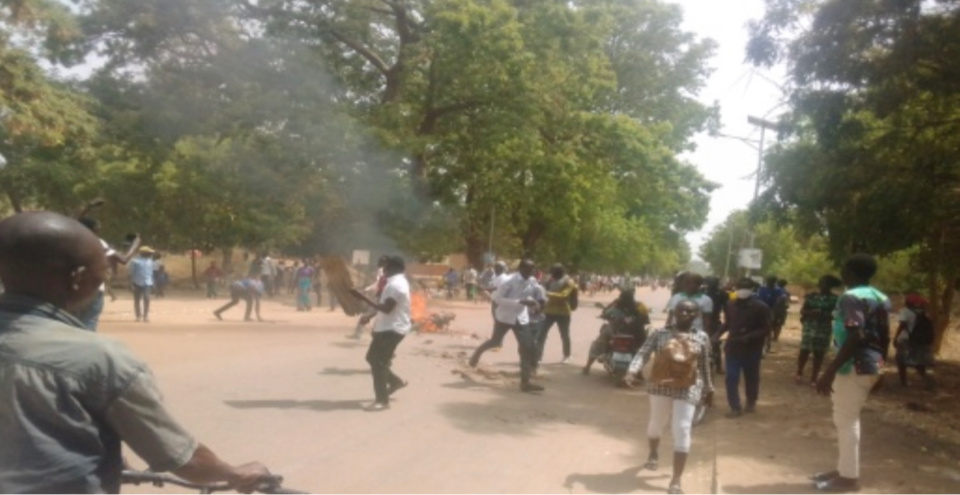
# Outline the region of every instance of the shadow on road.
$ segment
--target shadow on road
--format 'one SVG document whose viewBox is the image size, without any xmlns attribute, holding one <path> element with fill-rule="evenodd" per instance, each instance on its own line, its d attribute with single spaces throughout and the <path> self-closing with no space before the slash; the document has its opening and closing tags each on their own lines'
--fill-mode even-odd
<svg viewBox="0 0 960 495">
<path fill-rule="evenodd" d="M 366 347 L 369 345 L 361 341 L 351 341 L 349 342 L 335 342 L 330 345 L 346 349 L 352 349 Z"/>
<path fill-rule="evenodd" d="M 317 373 L 323 375 L 345 376 L 362 375 L 368 375 L 371 373 L 369 368 L 357 369 L 345 369 L 333 367 L 329 367 Z"/>
<path fill-rule="evenodd" d="M 811 493 L 815 490 L 812 483 L 793 483 L 788 482 L 784 483 L 775 483 L 752 485 L 725 485 L 721 488 L 727 493 L 750 494 L 802 494 Z"/>
<path fill-rule="evenodd" d="M 223 402 L 228 406 L 240 409 L 259 409 L 264 408 L 287 409 L 305 409 L 323 412 L 326 411 L 349 410 L 360 410 L 371 401 L 367 400 L 310 400 L 306 401 L 288 400 L 239 400 L 233 401 L 229 400 Z"/>
<path fill-rule="evenodd" d="M 650 474 L 640 478 L 642 466 L 637 466 L 615 473 L 605 473 L 589 474 L 575 473 L 567 476 L 563 486 L 572 491 L 577 484 L 581 485 L 586 491 L 600 493 L 621 494 L 634 492 L 638 490 L 645 492 L 661 492 L 667 489 L 667 481 L 671 478 L 669 474 Z M 651 479 L 661 479 L 665 480 L 663 485 L 652 485 L 647 482 Z"/>
</svg>

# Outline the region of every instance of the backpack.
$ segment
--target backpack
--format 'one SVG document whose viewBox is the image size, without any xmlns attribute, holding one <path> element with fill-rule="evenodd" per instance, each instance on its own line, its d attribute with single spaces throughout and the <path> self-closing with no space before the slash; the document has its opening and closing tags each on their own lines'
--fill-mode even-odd
<svg viewBox="0 0 960 495">
<path fill-rule="evenodd" d="M 917 346 L 928 346 L 934 343 L 935 336 L 934 325 L 930 318 L 923 311 L 916 311 L 916 318 L 913 329 L 909 334 L 909 344 Z"/>
<path fill-rule="evenodd" d="M 687 389 L 696 384 L 698 359 L 702 350 L 691 334 L 677 333 L 671 337 L 665 345 L 657 353 L 652 366 L 650 381 L 653 385 L 679 390 Z"/>
</svg>

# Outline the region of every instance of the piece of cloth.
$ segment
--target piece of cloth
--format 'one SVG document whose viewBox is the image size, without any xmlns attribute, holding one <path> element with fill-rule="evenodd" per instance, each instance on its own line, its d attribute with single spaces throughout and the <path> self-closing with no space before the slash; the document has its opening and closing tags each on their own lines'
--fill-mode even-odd
<svg viewBox="0 0 960 495">
<path fill-rule="evenodd" d="M 838 374 L 834 380 L 832 397 L 833 409 L 833 419 L 837 430 L 838 456 L 837 470 L 843 478 L 859 479 L 860 471 L 860 443 L 861 431 L 860 414 L 871 390 L 879 379 L 877 375 Z"/>
<path fill-rule="evenodd" d="M 117 253 L 104 239 L 100 238 L 100 243 L 103 248 L 105 257 L 109 260 L 113 256 L 117 255 Z M 99 287 L 100 292 L 106 292 L 106 281 Z M 95 321 L 91 330 L 96 330 L 96 323 Z M 99 314 L 96 315 L 98 320 Z M 102 312 L 102 305 L 101 310 Z"/>
<path fill-rule="evenodd" d="M 838 374 L 844 375 L 852 373 L 874 375 L 880 374 L 884 364 L 884 357 L 890 338 L 888 313 L 890 309 L 890 302 L 886 295 L 871 286 L 863 286 L 850 289 L 839 298 L 834 320 L 833 337 L 835 349 L 840 350 L 848 337 L 848 328 L 860 328 L 865 338 L 854 352 L 854 356 L 840 367 Z"/>
<path fill-rule="evenodd" d="M 662 386 L 658 384 L 648 383 L 647 390 L 648 394 L 668 397 L 672 399 L 682 400 L 694 405 L 699 404 L 704 394 L 713 392 L 714 388 L 711 371 L 709 337 L 702 330 L 694 329 L 690 334 L 698 349 L 697 377 L 693 386 L 683 389 Z M 670 329 L 661 329 L 652 333 L 646 340 L 630 364 L 629 370 L 630 374 L 637 374 L 650 359 L 653 353 L 662 351 L 678 332 Z"/>
<path fill-rule="evenodd" d="M 743 376 L 745 384 L 746 401 L 748 406 L 752 406 L 757 403 L 759 395 L 761 376 L 760 370 L 763 353 L 762 348 L 749 354 L 740 354 L 734 355 L 726 353 L 726 375 L 725 379 L 728 404 L 732 411 L 742 411 L 742 406 L 739 388 L 740 377 Z"/>
<path fill-rule="evenodd" d="M 379 312 L 373 329 L 373 333 L 391 331 L 404 335 L 410 332 L 412 327 L 411 316 L 411 296 L 409 283 L 403 273 L 389 276 L 378 301 L 382 304 L 391 298 L 397 303 L 390 313 Z"/>
<path fill-rule="evenodd" d="M 834 294 L 823 294 L 818 292 L 807 296 L 801 309 L 801 314 L 810 311 L 818 311 L 817 316 L 802 316 L 802 326 L 801 349 L 816 353 L 824 353 L 828 351 L 831 343 L 833 312 L 837 306 L 838 297 Z"/>
<path fill-rule="evenodd" d="M 139 256 L 132 259 L 129 263 L 129 270 L 131 283 L 136 286 L 152 287 L 154 284 L 154 262 L 152 259 Z"/>
<path fill-rule="evenodd" d="M 727 320 L 724 327 L 727 332 L 727 341 L 724 347 L 725 353 L 742 357 L 754 354 L 758 351 L 762 351 L 767 338 L 771 331 L 772 320 L 771 311 L 765 304 L 754 297 L 739 299 L 728 303 L 726 314 Z"/>
<path fill-rule="evenodd" d="M 714 310 L 713 303 L 710 297 L 702 293 L 688 294 L 680 292 L 672 296 L 667 305 L 667 312 L 673 312 L 678 304 L 683 301 L 689 300 L 697 304 L 700 310 L 700 315 L 694 321 L 693 326 L 700 331 L 705 331 L 704 318 L 710 318 Z"/>
<path fill-rule="evenodd" d="M 147 320 L 150 306 L 150 286 L 133 285 L 133 290 L 135 315 L 137 319 L 143 318 Z"/>
<path fill-rule="evenodd" d="M 404 339 L 405 335 L 391 330 L 384 330 L 373 333 L 373 337 L 366 356 L 367 361 L 371 367 L 376 402 L 385 404 L 389 404 L 389 392 L 391 387 L 402 383 L 402 379 L 393 373 L 391 368 L 393 356 L 400 342 Z"/>
<path fill-rule="evenodd" d="M 672 419 L 672 434 L 674 442 L 674 452 L 689 453 L 692 441 L 691 436 L 693 419 L 696 411 L 696 405 L 686 401 L 658 395 L 650 395 L 650 416 L 647 433 L 649 439 L 660 439 L 668 422 Z"/>
<path fill-rule="evenodd" d="M 190 460 L 198 443 L 177 424 L 164 407 L 152 375 L 145 364 L 120 343 L 84 330 L 83 324 L 67 312 L 36 299 L 7 293 L 0 298 L 0 439 L 0 493 L 76 493 L 119 492 L 122 466 L 121 441 L 125 443 L 155 471 L 177 470 Z"/>
<path fill-rule="evenodd" d="M 573 311 L 570 302 L 572 294 L 578 291 L 577 284 L 569 277 L 565 276 L 558 280 L 548 279 L 544 285 L 547 295 L 547 301 L 544 307 L 544 313 L 548 315 L 563 316 L 569 317 Z"/>
<path fill-rule="evenodd" d="M 524 279 L 519 273 L 515 273 L 501 283 L 491 297 L 496 305 L 495 314 L 498 323 L 526 325 L 530 322 L 530 314 L 527 306 L 519 302 L 525 300 L 536 300 L 541 290 L 535 278 Z"/>
</svg>

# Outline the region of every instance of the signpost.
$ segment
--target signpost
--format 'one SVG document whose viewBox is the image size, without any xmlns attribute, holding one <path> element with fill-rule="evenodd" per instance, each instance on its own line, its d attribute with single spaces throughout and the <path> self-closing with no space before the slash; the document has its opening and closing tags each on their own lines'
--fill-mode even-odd
<svg viewBox="0 0 960 495">
<path fill-rule="evenodd" d="M 762 250 L 753 248 L 744 248 L 739 250 L 738 259 L 738 267 L 750 270 L 760 270 L 762 267 Z"/>
</svg>

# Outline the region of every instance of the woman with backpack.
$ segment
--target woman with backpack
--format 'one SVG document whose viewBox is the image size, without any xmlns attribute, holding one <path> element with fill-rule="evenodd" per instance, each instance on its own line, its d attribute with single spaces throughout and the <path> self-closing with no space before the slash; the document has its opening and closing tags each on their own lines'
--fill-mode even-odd
<svg viewBox="0 0 960 495">
<path fill-rule="evenodd" d="M 658 450 L 661 436 L 671 416 L 674 445 L 673 473 L 667 493 L 676 494 L 682 493 L 681 478 L 691 446 L 691 435 L 696 408 L 702 401 L 709 405 L 712 401 L 714 389 L 710 367 L 710 343 L 707 334 L 695 326 L 694 322 L 700 315 L 700 308 L 696 302 L 689 300 L 679 301 L 673 310 L 674 326 L 659 330 L 649 336 L 633 361 L 625 378 L 626 385 L 632 385 L 634 378 L 650 359 L 652 354 L 656 353 L 650 376 L 647 380 L 650 403 L 650 418 L 648 427 L 649 457 L 643 468 L 649 470 L 657 470 L 659 460 Z"/>
<path fill-rule="evenodd" d="M 896 359 L 901 386 L 907 386 L 907 368 L 914 366 L 928 389 L 934 386 L 932 379 L 927 374 L 927 367 L 932 367 L 934 363 L 933 345 L 935 336 L 933 322 L 926 313 L 927 302 L 922 296 L 911 294 L 905 297 L 905 307 L 900 313 L 898 330 L 894 340 L 897 351 Z"/>
</svg>

